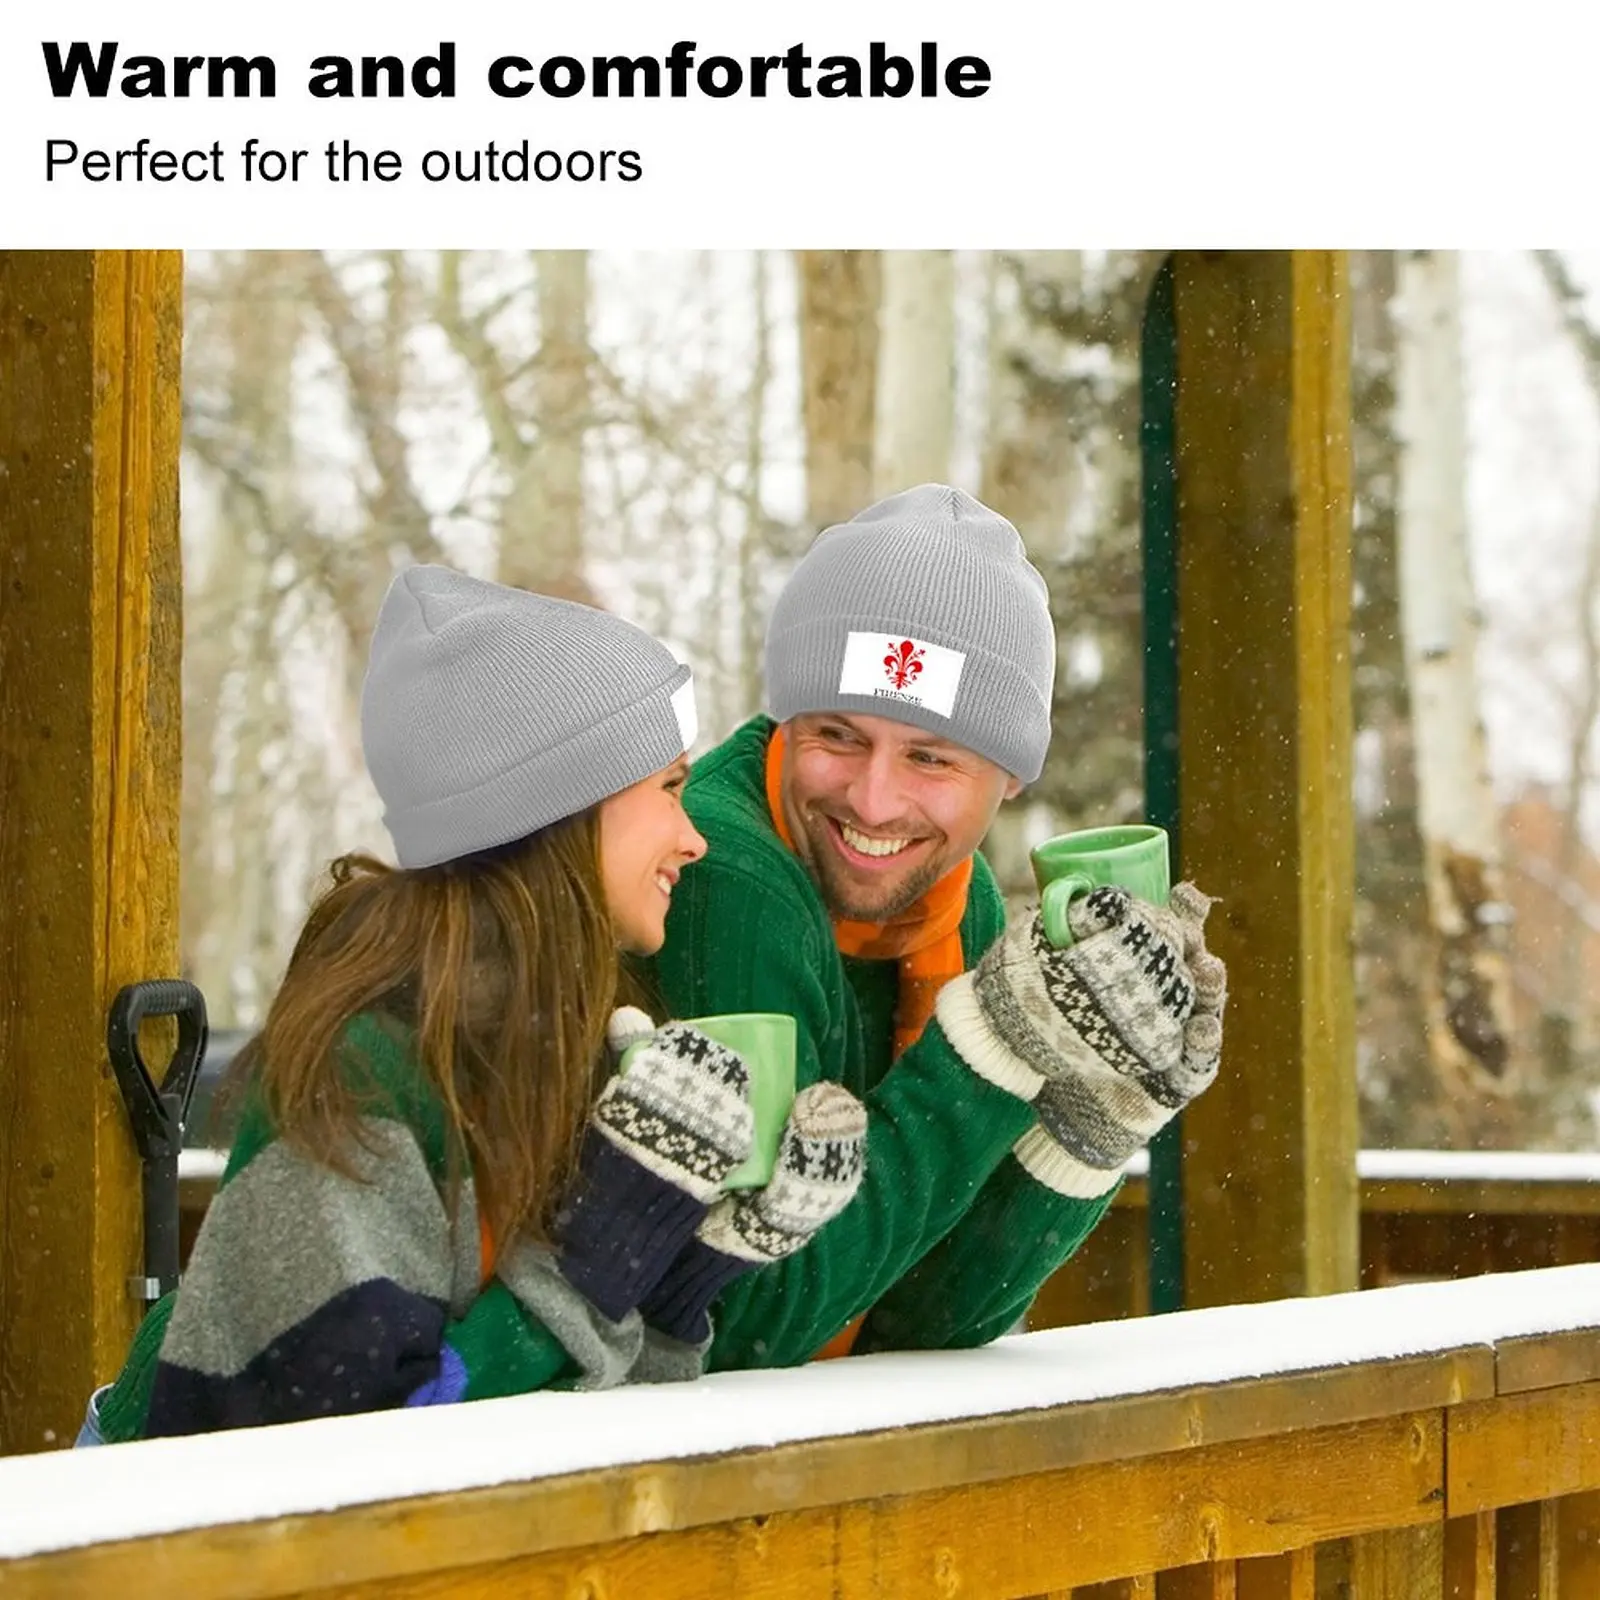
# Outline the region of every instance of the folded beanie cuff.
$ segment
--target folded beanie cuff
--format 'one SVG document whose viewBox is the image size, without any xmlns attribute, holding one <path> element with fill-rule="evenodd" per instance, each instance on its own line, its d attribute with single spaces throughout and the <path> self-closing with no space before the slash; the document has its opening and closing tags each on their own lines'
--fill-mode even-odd
<svg viewBox="0 0 1600 1600">
<path fill-rule="evenodd" d="M 1023 666 L 992 648 L 933 629 L 886 625 L 877 617 L 823 615 L 772 632 L 767 643 L 768 711 L 779 723 L 807 713 L 832 711 L 886 717 L 947 739 L 982 756 L 1026 783 L 1035 782 L 1042 770 L 1050 739 L 1050 704 Z M 853 633 L 881 634 L 886 641 L 907 637 L 962 654 L 961 676 L 950 715 L 900 695 L 844 692 L 841 687 L 846 650 Z"/>
</svg>

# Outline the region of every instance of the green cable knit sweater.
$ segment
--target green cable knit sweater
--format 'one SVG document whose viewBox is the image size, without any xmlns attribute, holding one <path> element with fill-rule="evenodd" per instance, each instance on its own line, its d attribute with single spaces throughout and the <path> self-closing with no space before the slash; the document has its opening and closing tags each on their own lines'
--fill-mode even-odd
<svg viewBox="0 0 1600 1600">
<path fill-rule="evenodd" d="M 665 947 L 646 970 L 669 1014 L 687 1017 L 746 1011 L 790 1012 L 798 1021 L 797 1083 L 836 1080 L 864 1099 L 870 1112 L 865 1178 L 852 1204 L 796 1255 L 736 1281 L 715 1306 L 710 1369 L 792 1365 L 809 1359 L 856 1316 L 872 1308 L 854 1348 L 960 1348 L 986 1343 L 1016 1323 L 1043 1282 L 1080 1244 L 1106 1210 L 1111 1193 L 1084 1198 L 1051 1187 L 1051 1161 L 1019 1160 L 1012 1147 L 1040 1137 L 1029 1105 L 968 1067 L 983 1045 L 949 1037 L 950 1019 L 931 1020 L 918 1043 L 892 1062 L 893 1011 L 898 990 L 898 963 L 844 958 L 835 945 L 829 913 L 801 863 L 776 836 L 765 799 L 765 759 L 774 722 L 757 717 L 695 763 L 685 795 L 686 810 L 710 844 L 707 856 L 685 870 L 673 896 Z M 978 856 L 960 935 L 969 969 L 1004 928 L 1004 905 L 992 874 Z"/>
</svg>

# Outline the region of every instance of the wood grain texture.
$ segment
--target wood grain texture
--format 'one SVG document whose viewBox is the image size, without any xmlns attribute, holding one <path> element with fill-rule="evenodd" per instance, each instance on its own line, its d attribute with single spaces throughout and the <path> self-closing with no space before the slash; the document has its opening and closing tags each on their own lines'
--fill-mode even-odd
<svg viewBox="0 0 1600 1600">
<path fill-rule="evenodd" d="M 1442 1523 L 1434 1522 L 1426 1525 L 1365 1535 L 1351 1541 L 1351 1600 L 1439 1600 L 1442 1592 L 1444 1535 Z"/>
<path fill-rule="evenodd" d="M 140 1252 L 139 1165 L 104 1049 L 105 1014 L 116 989 L 130 980 L 175 974 L 181 703 L 181 584 L 178 533 L 182 261 L 172 252 L 0 252 L 0 648 L 0 915 L 0 1236 L 0 1451 L 35 1450 L 71 1442 L 90 1389 L 118 1367 L 140 1310 L 125 1287 Z"/>
<path fill-rule="evenodd" d="M 1600 1594 L 1600 1491 L 1563 1497 L 1556 1502 L 1558 1558 L 1558 1592 L 1562 1600 L 1591 1600 Z"/>
<path fill-rule="evenodd" d="M 1157 1574 L 1156 1592 L 1157 1600 L 1237 1600 L 1237 1566 L 1233 1561 L 1194 1564 Z"/>
<path fill-rule="evenodd" d="M 1246 1559 L 1237 1563 L 1237 1600 L 1315 1600 L 1315 1547 L 1306 1547 L 1275 1556 Z"/>
<path fill-rule="evenodd" d="M 1357 1287 L 1355 1032 L 1349 954 L 1353 905 L 1353 833 L 1350 798 L 1348 322 L 1344 256 L 1333 252 L 1178 252 L 1174 258 L 1178 347 L 1176 431 L 1179 512 L 1182 873 L 1222 898 L 1208 922 L 1208 942 L 1230 965 L 1230 998 L 1223 1072 L 1184 1116 L 1185 1265 L 1191 1306 L 1340 1291 Z"/>
<path fill-rule="evenodd" d="M 1098 1583 L 1078 1586 L 1071 1591 L 1068 1600 L 1156 1600 L 1156 1582 L 1154 1574 L 1145 1574 Z M 1053 1600 L 1053 1597 L 1041 1597 L 1041 1600 Z"/>
<path fill-rule="evenodd" d="M 11 1563 L 2 1573 L 6 1600 L 41 1600 L 114 1588 L 125 1600 L 159 1600 L 174 1594 L 246 1600 L 304 1592 L 375 1599 L 444 1594 L 567 1596 L 589 1584 L 596 1594 L 647 1594 L 654 1600 L 714 1594 L 855 1597 L 926 1594 L 1033 1596 L 1173 1567 L 1279 1553 L 1321 1540 L 1436 1520 L 1444 1470 L 1442 1414 L 1426 1411 L 1344 1426 L 983 1481 L 981 1461 L 970 1462 L 971 1479 L 940 1489 L 753 1516 L 730 1513 L 753 1495 L 770 1505 L 796 1465 L 780 1451 L 578 1477 L 88 1548 Z M 862 1494 L 863 1470 L 833 1491 Z M 901 1447 L 919 1456 L 923 1445 L 911 1434 Z"/>
<path fill-rule="evenodd" d="M 1445 1523 L 1443 1600 L 1494 1600 L 1496 1585 L 1496 1557 L 1495 1516 L 1491 1510 L 1449 1519 Z"/>
<path fill-rule="evenodd" d="M 1549 1498 L 1600 1490 L 1600 1383 L 1588 1383 L 1463 1404 L 1447 1413 L 1449 1473 L 1447 1483 L 1447 1509 L 1451 1518 Z"/>
<path fill-rule="evenodd" d="M 1504 1507 L 1496 1513 L 1497 1570 L 1496 1575 L 1496 1600 L 1558 1600 L 1559 1530 L 1555 1503 L 1549 1501 Z"/>
<path fill-rule="evenodd" d="M 1496 1343 L 1496 1390 L 1503 1395 L 1589 1382 L 1600 1378 L 1600 1329 L 1581 1329 L 1568 1332 L 1505 1340 Z"/>
</svg>

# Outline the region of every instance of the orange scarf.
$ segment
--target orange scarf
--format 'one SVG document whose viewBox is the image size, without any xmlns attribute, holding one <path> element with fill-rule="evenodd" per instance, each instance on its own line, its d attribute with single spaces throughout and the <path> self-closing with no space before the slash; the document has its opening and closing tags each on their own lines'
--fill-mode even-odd
<svg viewBox="0 0 1600 1600">
<path fill-rule="evenodd" d="M 878 960 L 896 959 L 899 965 L 893 1053 L 896 1058 L 918 1039 L 933 1013 L 939 989 L 964 970 L 965 960 L 959 930 L 964 915 L 973 867 L 969 857 L 935 883 L 924 897 L 899 916 L 881 924 L 835 918 L 833 925 L 836 945 L 843 955 Z M 775 829 L 786 848 L 795 849 L 781 801 L 781 774 L 785 741 L 782 727 L 775 730 L 769 745 L 765 771 L 766 798 Z M 846 1326 L 811 1359 L 820 1360 L 848 1356 L 865 1319 L 865 1313 Z"/>
<path fill-rule="evenodd" d="M 960 934 L 973 868 L 970 856 L 936 882 L 922 899 L 900 915 L 882 924 L 835 918 L 833 925 L 836 945 L 843 955 L 874 960 L 895 960 L 899 963 L 893 1051 L 896 1058 L 918 1039 L 933 1013 L 939 989 L 963 972 L 965 963 Z M 775 828 L 784 845 L 793 852 L 794 845 L 781 802 L 781 775 L 785 739 L 782 727 L 776 729 L 769 744 L 765 772 L 766 797 Z"/>
</svg>

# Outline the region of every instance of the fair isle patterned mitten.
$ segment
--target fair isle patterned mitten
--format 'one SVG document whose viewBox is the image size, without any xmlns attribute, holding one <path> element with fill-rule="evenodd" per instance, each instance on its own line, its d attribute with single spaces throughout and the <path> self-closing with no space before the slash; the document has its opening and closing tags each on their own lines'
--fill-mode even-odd
<svg viewBox="0 0 1600 1600">
<path fill-rule="evenodd" d="M 676 1258 L 706 1216 L 726 1175 L 748 1157 L 753 1139 L 748 1070 L 739 1055 L 682 1022 L 647 1031 L 649 1020 L 631 1009 L 614 1014 L 609 1032 L 614 1048 L 638 1045 L 623 1071 L 609 1080 L 596 1101 L 580 1152 L 578 1173 L 556 1223 L 561 1275 L 607 1317 L 616 1322 L 636 1307 Z"/>
<path fill-rule="evenodd" d="M 1034 1175 L 1060 1193 L 1093 1198 L 1113 1187 L 1127 1158 L 1214 1079 L 1218 1069 L 1227 983 L 1223 963 L 1204 948 L 1203 925 L 1212 901 L 1188 883 L 1175 886 L 1164 909 L 1136 900 L 1120 887 L 1098 888 L 1073 905 L 1068 915 L 1075 942 L 1063 951 L 1050 946 L 1038 916 L 1006 932 L 973 970 L 940 993 L 939 1015 L 948 1037 L 976 1069 L 1035 1103 L 1039 1124 L 1020 1140 L 1016 1153 Z"/>
<path fill-rule="evenodd" d="M 746 1272 L 793 1254 L 844 1209 L 859 1188 L 864 1166 L 867 1118 L 861 1102 L 839 1085 L 821 1081 L 798 1093 L 782 1138 L 774 1174 L 763 1189 L 727 1195 L 712 1207 L 686 1248 L 639 1308 L 648 1326 L 688 1345 L 702 1344 L 710 1335 L 708 1307 L 726 1285 Z"/>
</svg>

